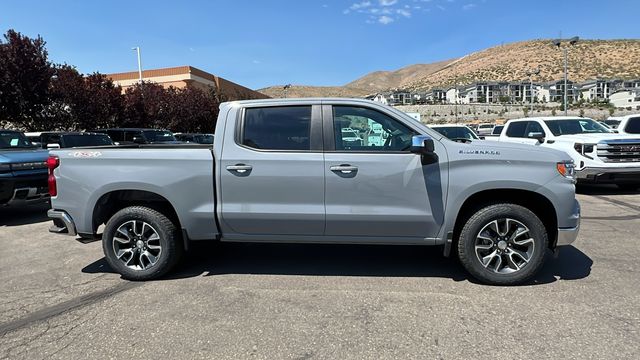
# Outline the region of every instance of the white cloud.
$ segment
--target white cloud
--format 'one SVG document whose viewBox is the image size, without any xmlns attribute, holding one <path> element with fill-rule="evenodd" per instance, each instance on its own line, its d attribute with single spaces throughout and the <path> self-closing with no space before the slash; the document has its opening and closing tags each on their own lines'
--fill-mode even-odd
<svg viewBox="0 0 640 360">
<path fill-rule="evenodd" d="M 382 6 L 390 6 L 394 5 L 399 1 L 397 0 L 379 0 L 379 4 Z"/>
<path fill-rule="evenodd" d="M 473 3 L 468 3 L 470 4 L 466 4 L 462 7 L 464 11 L 470 10 L 476 7 L 477 5 Z"/>
<path fill-rule="evenodd" d="M 388 16 L 384 15 L 378 18 L 378 22 L 384 25 L 386 25 L 393 22 L 394 20 L 394 19 Z"/>
<path fill-rule="evenodd" d="M 356 10 L 366 8 L 371 6 L 372 5 L 370 1 L 363 1 L 361 2 L 352 4 L 349 9 L 354 10 Z"/>
<path fill-rule="evenodd" d="M 398 14 L 407 18 L 411 17 L 411 12 L 405 9 L 400 9 L 396 10 L 397 13 Z"/>
</svg>

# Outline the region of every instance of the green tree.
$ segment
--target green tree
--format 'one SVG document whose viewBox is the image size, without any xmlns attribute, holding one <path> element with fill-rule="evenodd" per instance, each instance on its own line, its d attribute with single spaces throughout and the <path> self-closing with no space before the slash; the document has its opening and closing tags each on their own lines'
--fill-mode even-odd
<svg viewBox="0 0 640 360">
<path fill-rule="evenodd" d="M 32 39 L 13 30 L 8 30 L 4 37 L 4 41 L 0 40 L 0 121 L 7 121 L 16 126 L 29 130 L 37 130 L 46 128 L 46 119 L 43 115 L 45 107 L 49 100 L 49 87 L 53 73 L 44 41 L 40 36 Z"/>
</svg>

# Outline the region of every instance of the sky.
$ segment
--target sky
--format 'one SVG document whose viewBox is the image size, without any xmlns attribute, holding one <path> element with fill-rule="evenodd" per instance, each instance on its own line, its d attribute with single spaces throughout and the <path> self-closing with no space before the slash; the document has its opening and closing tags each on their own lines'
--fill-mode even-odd
<svg viewBox="0 0 640 360">
<path fill-rule="evenodd" d="M 578 36 L 589 39 L 640 38 L 640 28 L 637 24 L 640 5 L 639 0 L 542 0 L 532 1 L 510 0 L 267 0 L 155 1 L 122 0 L 99 1 L 59 0 L 53 1 L 8 0 L 0 2 L 0 31 L 15 30 L 32 37 L 39 35 L 46 41 L 51 62 L 72 64 L 84 73 L 137 71 L 137 59 L 132 47 L 140 46 L 143 69 L 190 65 L 254 89 L 290 83 L 296 85 L 343 85 L 373 71 L 398 69 L 411 64 L 433 62 L 457 57 L 503 43 L 534 39 Z"/>
</svg>

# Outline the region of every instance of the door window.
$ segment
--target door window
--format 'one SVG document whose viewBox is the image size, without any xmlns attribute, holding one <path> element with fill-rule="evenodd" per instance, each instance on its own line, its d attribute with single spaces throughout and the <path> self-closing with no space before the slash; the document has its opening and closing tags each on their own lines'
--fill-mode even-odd
<svg viewBox="0 0 640 360">
<path fill-rule="evenodd" d="M 289 106 L 285 107 L 275 107 L 249 108 L 245 110 L 245 114 L 241 139 L 241 143 L 246 146 L 256 149 L 267 150 L 289 150 L 306 151 L 310 150 L 311 106 Z"/>
<path fill-rule="evenodd" d="M 418 134 L 395 119 L 380 112 L 366 108 L 346 106 L 333 106 L 333 118 L 335 145 L 335 150 L 340 151 L 408 151 L 411 145 L 412 135 Z"/>
<path fill-rule="evenodd" d="M 538 122 L 534 121 L 529 121 L 526 133 L 527 137 L 531 134 L 534 133 L 542 133 L 544 136 L 545 132 L 544 129 L 542 127 Z"/>
<path fill-rule="evenodd" d="M 525 121 L 521 121 L 519 122 L 514 122 L 510 124 L 509 125 L 507 129 L 506 135 L 509 137 L 524 138 L 526 137 L 527 122 Z"/>
</svg>

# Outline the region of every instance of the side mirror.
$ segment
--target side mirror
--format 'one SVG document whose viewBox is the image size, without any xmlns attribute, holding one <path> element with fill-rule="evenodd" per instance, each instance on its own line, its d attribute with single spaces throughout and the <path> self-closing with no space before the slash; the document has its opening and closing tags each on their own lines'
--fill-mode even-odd
<svg viewBox="0 0 640 360">
<path fill-rule="evenodd" d="M 531 132 L 527 134 L 527 138 L 534 139 L 536 139 L 539 143 L 543 143 L 545 141 L 545 137 L 544 133 L 540 132 Z"/>
<path fill-rule="evenodd" d="M 422 159 L 422 164 L 424 165 L 436 162 L 438 161 L 438 157 L 435 151 L 435 145 L 434 141 L 430 136 L 426 135 L 414 135 L 412 138 L 412 144 L 410 148 L 410 152 L 421 155 Z"/>
<path fill-rule="evenodd" d="M 60 149 L 60 145 L 56 143 L 49 143 L 51 144 L 47 144 L 46 149 Z"/>
</svg>

